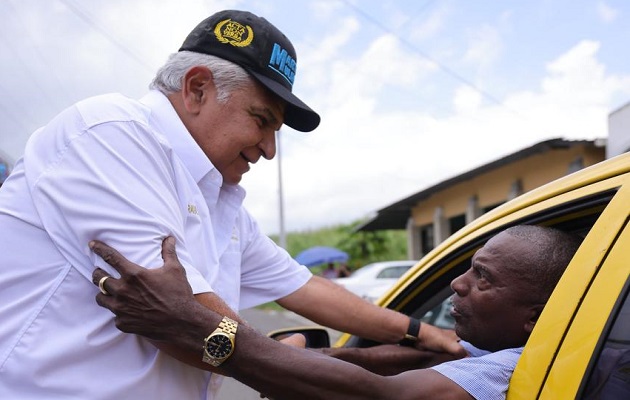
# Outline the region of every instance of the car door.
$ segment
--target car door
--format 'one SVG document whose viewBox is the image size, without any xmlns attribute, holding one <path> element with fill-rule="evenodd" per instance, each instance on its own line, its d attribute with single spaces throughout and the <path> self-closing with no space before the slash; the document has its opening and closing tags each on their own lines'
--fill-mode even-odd
<svg viewBox="0 0 630 400">
<path fill-rule="evenodd" d="M 630 205 L 630 186 L 626 178 L 593 226 L 564 274 L 529 340 L 512 378 L 508 399 L 551 399 L 596 398 L 587 396 L 588 381 L 607 363 L 606 354 L 617 353 L 622 360 L 630 356 L 630 325 L 628 321 L 627 304 L 630 264 L 630 229 L 628 225 Z M 616 366 L 625 374 L 626 384 L 630 385 L 630 365 L 626 367 Z M 630 386 L 617 388 L 630 394 Z M 616 328 L 615 334 L 611 336 L 612 328 Z"/>
<path fill-rule="evenodd" d="M 443 327 L 453 326 L 448 314 L 448 299 L 452 293 L 449 285 L 451 280 L 469 268 L 471 256 L 491 237 L 507 227 L 519 224 L 536 224 L 555 227 L 580 234 L 585 238 L 583 243 L 541 317 L 518 365 L 511 383 L 508 399 L 562 399 L 575 398 L 579 390 L 584 391 L 593 360 L 597 356 L 606 327 L 610 325 L 630 270 L 630 264 L 622 262 L 630 256 L 630 242 L 626 227 L 630 202 L 628 191 L 630 157 L 624 157 L 624 161 L 584 171 L 526 195 L 487 214 L 455 234 L 426 257 L 380 300 L 379 304 Z M 375 344 L 360 338 L 344 335 L 336 345 L 365 347 Z M 585 348 L 581 343 L 587 336 L 589 340 Z"/>
<path fill-rule="evenodd" d="M 592 358 L 583 380 L 577 397 L 581 399 L 630 399 L 630 278 L 622 291 L 623 295 L 611 314 L 610 329 L 606 329 L 596 357 Z"/>
</svg>

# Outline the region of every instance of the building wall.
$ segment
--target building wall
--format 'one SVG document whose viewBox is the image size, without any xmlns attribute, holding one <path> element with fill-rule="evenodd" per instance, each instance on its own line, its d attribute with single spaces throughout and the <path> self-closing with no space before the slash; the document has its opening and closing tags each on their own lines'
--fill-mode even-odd
<svg viewBox="0 0 630 400">
<path fill-rule="evenodd" d="M 610 158 L 623 153 L 630 151 L 630 102 L 624 106 L 610 114 L 608 118 L 608 142 L 607 146 L 606 157 Z"/>
<path fill-rule="evenodd" d="M 471 215 L 481 215 L 481 211 L 470 213 L 470 209 L 473 204 L 481 210 L 501 204 L 515 196 L 543 185 L 551 181 L 587 166 L 592 165 L 603 160 L 605 156 L 605 148 L 579 144 L 565 149 L 551 149 L 546 152 L 533 155 L 474 177 L 467 181 L 458 183 L 441 191 L 418 203 L 411 211 L 411 220 L 408 226 L 408 233 L 416 237 L 409 240 L 417 240 L 417 232 L 413 231 L 429 225 L 434 225 L 435 239 L 434 246 L 453 233 L 444 228 L 448 223 L 436 220 L 437 216 L 446 220 L 469 212 L 469 220 Z M 410 257 L 419 258 L 428 252 L 420 246 L 410 246 Z"/>
</svg>

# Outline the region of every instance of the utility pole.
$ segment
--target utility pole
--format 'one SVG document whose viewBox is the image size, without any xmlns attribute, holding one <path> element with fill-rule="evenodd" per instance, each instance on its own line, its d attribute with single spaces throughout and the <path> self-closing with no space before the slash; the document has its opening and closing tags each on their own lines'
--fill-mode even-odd
<svg viewBox="0 0 630 400">
<path fill-rule="evenodd" d="M 279 245 L 286 250 L 287 246 L 285 229 L 284 214 L 284 209 L 282 169 L 281 137 L 279 129 L 276 134 L 276 145 L 278 165 L 278 196 L 279 202 Z"/>
</svg>

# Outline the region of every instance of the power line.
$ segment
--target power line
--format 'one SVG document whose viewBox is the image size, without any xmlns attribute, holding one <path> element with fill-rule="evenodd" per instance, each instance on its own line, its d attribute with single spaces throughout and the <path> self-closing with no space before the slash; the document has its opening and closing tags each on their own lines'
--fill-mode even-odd
<svg viewBox="0 0 630 400">
<path fill-rule="evenodd" d="M 99 32 L 109 41 L 122 52 L 135 61 L 141 66 L 147 69 L 148 72 L 154 72 L 154 68 L 146 62 L 124 44 L 108 32 L 108 30 L 100 26 L 93 17 L 89 15 L 84 11 L 80 9 L 78 5 L 74 4 L 67 0 L 59 0 L 75 14 L 81 19 L 97 31 Z"/>
<path fill-rule="evenodd" d="M 435 65 L 445 73 L 454 79 L 466 85 L 474 90 L 490 101 L 509 110 L 501 101 L 489 93 L 478 87 L 476 85 L 447 66 L 436 60 L 415 46 L 410 42 L 402 37 L 397 33 L 393 31 L 383 24 L 378 20 L 347 0 L 342 0 L 349 8 L 385 32 L 394 36 L 402 43 L 419 55 Z M 517 114 L 515 110 L 510 110 L 512 112 Z M 423 9 L 430 4 L 428 2 Z"/>
<path fill-rule="evenodd" d="M 418 9 L 417 9 L 415 13 L 409 17 L 408 21 L 411 21 L 421 14 L 430 7 L 435 0 L 428 0 Z"/>
<path fill-rule="evenodd" d="M 58 92 L 55 98 L 44 89 L 46 85 L 42 84 L 41 79 L 54 80 L 59 84 L 57 91 L 62 92 L 65 97 L 70 97 L 65 85 L 63 85 L 55 70 L 48 69 L 44 76 L 32 67 L 36 63 L 29 63 L 24 60 L 23 51 L 15 47 L 13 40 L 7 35 L 4 41 L 5 45 L 10 49 L 13 55 L 13 59 L 18 61 L 22 66 L 24 70 L 29 72 L 29 82 L 37 87 L 39 97 L 43 98 L 55 108 L 57 104 Z M 8 2 L 8 6 L 15 16 L 15 20 L 22 26 L 24 34 L 23 37 L 30 39 L 36 48 L 37 41 L 33 37 L 33 33 L 28 29 L 23 17 L 18 10 L 14 3 Z M 34 51 L 33 54 L 39 61 L 40 65 L 47 65 L 47 62 L 40 51 Z M 1 40 L 5 35 L 0 35 Z M 10 98 L 14 101 L 14 98 Z"/>
</svg>

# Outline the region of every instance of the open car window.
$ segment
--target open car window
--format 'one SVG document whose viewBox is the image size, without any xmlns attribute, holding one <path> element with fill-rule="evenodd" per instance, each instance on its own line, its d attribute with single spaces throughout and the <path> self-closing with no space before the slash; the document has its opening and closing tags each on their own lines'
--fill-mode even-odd
<svg viewBox="0 0 630 400">
<path fill-rule="evenodd" d="M 423 295 L 419 295 L 412 298 L 405 304 L 403 298 L 399 299 L 402 306 L 399 310 L 405 313 L 445 328 L 452 327 L 454 322 L 448 314 L 450 297 L 453 293 L 450 287 L 450 282 L 468 269 L 473 255 L 491 237 L 499 231 L 511 226 L 521 224 L 533 224 L 549 226 L 575 233 L 581 236 L 585 237 L 605 207 L 614 195 L 615 191 L 607 191 L 607 192 L 573 201 L 568 204 L 561 205 L 507 225 L 463 246 L 435 264 L 431 269 L 443 271 L 441 275 L 436 281 L 434 289 L 426 288 Z M 391 301 L 391 308 L 396 308 L 396 301 Z M 411 285 L 407 289 L 407 293 L 412 289 Z"/>
<path fill-rule="evenodd" d="M 387 303 L 387 307 L 443 328 L 453 328 L 454 322 L 449 313 L 450 309 L 449 298 L 453 293 L 450 287 L 450 282 L 455 278 L 465 272 L 470 266 L 470 261 L 475 252 L 488 240 L 497 233 L 511 226 L 525 224 L 532 224 L 548 226 L 575 233 L 585 237 L 616 193 L 616 189 L 608 189 L 601 192 L 588 195 L 546 208 L 538 206 L 541 211 L 534 212 L 516 220 L 510 220 L 485 234 L 453 248 L 431 264 L 426 266 L 424 273 L 416 275 L 413 281 L 407 284 Z M 352 337 L 345 343 L 346 347 L 368 347 L 377 343 L 357 337 Z"/>
</svg>

